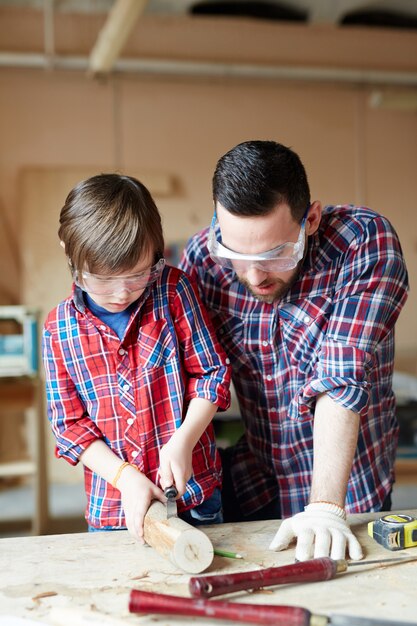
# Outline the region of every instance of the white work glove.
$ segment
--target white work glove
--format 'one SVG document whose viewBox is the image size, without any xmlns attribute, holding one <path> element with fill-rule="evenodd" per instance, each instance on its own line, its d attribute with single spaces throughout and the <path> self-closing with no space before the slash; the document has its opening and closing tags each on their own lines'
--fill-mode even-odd
<svg viewBox="0 0 417 626">
<path fill-rule="evenodd" d="M 303 561 L 313 558 L 317 558 L 329 556 L 334 560 L 345 559 L 346 546 L 348 546 L 349 557 L 353 560 L 359 560 L 363 558 L 361 546 L 346 521 L 346 513 L 340 506 L 330 503 L 318 502 L 307 505 L 304 511 L 284 520 L 269 547 L 270 550 L 280 551 L 286 548 L 293 539 L 297 538 L 295 560 Z"/>
</svg>

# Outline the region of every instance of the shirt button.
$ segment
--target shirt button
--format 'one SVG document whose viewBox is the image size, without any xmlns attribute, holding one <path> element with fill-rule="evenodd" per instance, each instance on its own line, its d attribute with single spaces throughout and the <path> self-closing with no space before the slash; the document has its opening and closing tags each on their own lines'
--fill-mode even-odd
<svg viewBox="0 0 417 626">
<path fill-rule="evenodd" d="M 269 382 L 270 381 L 272 380 L 272 376 L 271 375 L 267 375 L 266 378 Z"/>
<path fill-rule="evenodd" d="M 275 407 L 271 407 L 270 411 L 273 413 L 276 413 L 277 412 L 277 408 Z"/>
<path fill-rule="evenodd" d="M 230 364 L 230 360 L 231 359 L 227 358 L 226 357 L 225 362 L 228 366 Z"/>
<path fill-rule="evenodd" d="M 310 321 L 310 317 L 309 316 L 305 316 L 304 319 L 304 321 L 307 325 Z"/>
<path fill-rule="evenodd" d="M 139 452 L 137 451 L 133 451 L 132 453 L 132 457 L 135 458 L 139 455 Z"/>
<path fill-rule="evenodd" d="M 262 340 L 262 344 L 265 348 L 266 347 L 269 345 L 269 342 L 265 340 L 263 342 Z"/>
<path fill-rule="evenodd" d="M 123 384 L 122 388 L 124 391 L 128 391 L 130 389 L 130 385 L 126 383 L 124 384 Z"/>
<path fill-rule="evenodd" d="M 118 351 L 119 355 L 123 356 L 125 354 L 125 350 L 122 348 L 121 347 Z"/>
<path fill-rule="evenodd" d="M 100 325 L 100 329 L 104 331 L 107 329 L 105 325 Z"/>
<path fill-rule="evenodd" d="M 134 422 L 133 418 L 128 418 L 127 420 L 127 424 L 130 425 L 132 425 Z M 137 456 L 137 453 L 134 452 L 132 455 L 133 456 Z"/>
</svg>

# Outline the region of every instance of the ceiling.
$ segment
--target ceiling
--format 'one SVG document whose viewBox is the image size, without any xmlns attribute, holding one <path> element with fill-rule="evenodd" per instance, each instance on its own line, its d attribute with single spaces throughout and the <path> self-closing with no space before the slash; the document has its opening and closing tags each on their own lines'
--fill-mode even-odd
<svg viewBox="0 0 417 626">
<path fill-rule="evenodd" d="M 412 94 L 407 93 L 404 101 L 394 103 L 395 108 L 417 108 L 416 90 L 417 76 L 415 71 L 376 71 L 371 68 L 345 69 L 329 67 L 325 68 L 264 67 L 247 64 L 182 62 L 169 59 L 122 59 L 121 54 L 128 38 L 141 16 L 161 17 L 195 15 L 228 16 L 289 22 L 294 21 L 308 25 L 364 25 L 398 29 L 417 30 L 417 0 L 265 0 L 261 1 L 245 0 L 33 0 L 0 0 L 0 9 L 29 9 L 43 14 L 43 28 L 44 54 L 0 52 L 0 67 L 33 67 L 79 69 L 86 69 L 89 76 L 109 74 L 112 70 L 172 73 L 180 75 L 237 76 L 313 80 L 342 81 L 380 85 L 401 85 L 414 88 Z M 88 58 L 64 57 L 56 54 L 54 45 L 55 31 L 54 17 L 58 15 L 77 14 L 102 14 L 106 17 Z M 380 93 L 372 106 L 382 106 Z"/>
<path fill-rule="evenodd" d="M 240 0 L 221 1 L 217 0 L 148 0 L 144 9 L 144 14 L 164 15 L 197 14 L 242 15 L 266 19 L 302 21 L 308 23 L 358 23 L 358 20 L 369 25 L 373 23 L 379 26 L 417 28 L 417 0 L 266 0 L 262 1 Z M 114 4 L 114 0 L 0 0 L 0 6 L 27 7 L 42 9 L 47 5 L 53 5 L 54 11 L 77 13 L 93 13 L 108 12 Z"/>
</svg>

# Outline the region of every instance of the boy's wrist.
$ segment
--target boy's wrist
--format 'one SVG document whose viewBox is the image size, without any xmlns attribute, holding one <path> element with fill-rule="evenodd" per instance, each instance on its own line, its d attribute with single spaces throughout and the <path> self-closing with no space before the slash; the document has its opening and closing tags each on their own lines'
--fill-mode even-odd
<svg viewBox="0 0 417 626">
<path fill-rule="evenodd" d="M 170 440 L 171 444 L 186 450 L 193 450 L 199 439 L 200 438 L 196 438 L 196 435 L 188 430 L 183 425 L 175 431 L 171 436 Z"/>
<path fill-rule="evenodd" d="M 119 491 L 122 481 L 123 483 L 122 478 L 128 468 L 133 468 L 136 472 L 140 472 L 139 468 L 132 464 L 127 461 L 124 461 L 119 467 L 111 483 L 113 487 L 119 489 Z"/>
</svg>

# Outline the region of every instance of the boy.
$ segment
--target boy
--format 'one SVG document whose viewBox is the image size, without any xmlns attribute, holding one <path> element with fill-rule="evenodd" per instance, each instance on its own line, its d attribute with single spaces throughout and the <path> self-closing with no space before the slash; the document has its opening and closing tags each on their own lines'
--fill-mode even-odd
<svg viewBox="0 0 417 626">
<path fill-rule="evenodd" d="M 193 523 L 221 522 L 221 464 L 215 445 L 211 421 L 217 409 L 227 409 L 230 401 L 229 391 L 230 373 L 227 359 L 216 338 L 207 314 L 186 275 L 176 268 L 167 266 L 163 257 L 164 242 L 160 214 L 148 190 L 135 178 L 115 174 L 101 174 L 81 182 L 69 193 L 60 215 L 59 238 L 67 256 L 74 282 L 71 296 L 59 304 L 46 318 L 43 335 L 43 356 L 46 375 L 48 418 L 57 441 L 56 454 L 74 465 L 81 461 L 84 467 L 87 502 L 86 518 L 90 529 L 126 529 L 143 543 L 143 519 L 152 499 L 166 501 L 162 490 L 173 484 L 179 492 L 178 509 L 181 516 Z"/>
</svg>

